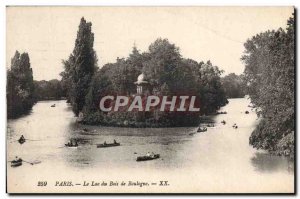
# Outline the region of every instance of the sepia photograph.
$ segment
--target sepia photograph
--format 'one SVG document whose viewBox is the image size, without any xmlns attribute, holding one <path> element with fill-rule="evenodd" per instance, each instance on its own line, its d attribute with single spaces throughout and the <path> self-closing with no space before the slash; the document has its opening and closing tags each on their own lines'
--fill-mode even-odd
<svg viewBox="0 0 300 199">
<path fill-rule="evenodd" d="M 295 88 L 296 74 L 295 51 L 296 47 L 295 6 L 238 7 L 222 6 L 55 6 L 6 6 L 6 13 L 6 179 L 6 190 L 8 194 L 295 194 L 296 187 L 295 146 L 296 113 L 295 109 Z"/>
</svg>

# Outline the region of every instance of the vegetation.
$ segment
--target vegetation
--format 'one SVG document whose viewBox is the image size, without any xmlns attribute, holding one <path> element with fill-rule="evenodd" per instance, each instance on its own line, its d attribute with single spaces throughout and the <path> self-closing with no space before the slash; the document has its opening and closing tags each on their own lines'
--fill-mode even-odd
<svg viewBox="0 0 300 199">
<path fill-rule="evenodd" d="M 35 102 L 34 93 L 34 87 L 32 69 L 30 65 L 30 61 L 28 53 L 24 53 L 20 54 L 17 50 L 14 56 L 11 60 L 11 68 L 7 72 L 7 111 L 7 118 L 15 118 L 30 111 Z"/>
<path fill-rule="evenodd" d="M 97 57 L 95 52 L 93 48 L 94 39 L 94 35 L 91 31 L 92 23 L 88 22 L 83 18 L 81 18 L 74 49 L 68 60 L 63 61 L 65 71 L 61 73 L 63 83 L 64 87 L 67 91 L 67 97 L 72 105 L 73 111 L 77 117 L 80 112 L 81 112 L 85 104 L 85 97 L 87 94 L 94 73 L 97 69 Z"/>
<path fill-rule="evenodd" d="M 286 30 L 280 29 L 276 31 L 268 31 L 255 36 L 244 44 L 246 50 L 245 54 L 242 58 L 246 66 L 244 72 L 249 94 L 252 102 L 257 108 L 257 114 L 262 118 L 260 123 L 253 132 L 250 138 L 250 144 L 257 148 L 265 149 L 271 152 L 281 155 L 288 155 L 293 157 L 294 153 L 295 108 L 294 94 L 295 84 L 295 62 L 294 58 L 295 46 L 295 29 L 294 18 L 289 18 Z"/>
<path fill-rule="evenodd" d="M 37 81 L 33 81 L 28 54 L 16 54 L 12 61 L 12 69 L 8 73 L 8 111 L 10 115 L 18 115 L 30 109 L 36 100 L 60 99 L 65 95 L 71 104 L 75 115 L 79 117 L 79 113 L 83 113 L 83 122 L 90 124 L 98 124 L 114 126 L 137 126 L 141 127 L 148 126 L 156 127 L 171 126 L 185 126 L 198 124 L 200 114 L 208 114 L 213 113 L 222 106 L 227 103 L 225 92 L 222 86 L 220 76 L 223 71 L 221 71 L 209 61 L 205 63 L 183 58 L 180 54 L 180 49 L 166 39 L 158 39 L 150 45 L 147 52 L 140 53 L 134 45 L 131 55 L 126 58 L 117 58 L 116 63 L 109 63 L 104 65 L 99 71 L 97 65 L 97 57 L 93 48 L 94 36 L 91 29 L 92 24 L 81 18 L 74 49 L 67 60 L 62 61 L 65 69 L 61 74 L 63 80 Z M 123 111 L 115 112 L 101 112 L 98 107 L 100 99 L 104 96 L 109 95 L 136 95 L 136 86 L 134 83 L 141 73 L 145 74 L 145 80 L 149 83 L 147 88 L 150 93 L 160 96 L 190 95 L 195 95 L 200 101 L 200 107 L 201 111 L 196 113 L 186 112 L 179 114 L 172 112 L 162 112 L 158 113 L 150 112 L 146 112 L 141 115 L 136 112 L 127 112 Z M 10 104 L 13 102 L 17 102 L 17 104 Z"/>
<path fill-rule="evenodd" d="M 47 81 L 43 80 L 39 81 L 34 81 L 35 93 L 35 97 L 37 101 L 42 100 L 59 100 L 64 98 L 65 96 L 65 91 L 61 82 L 62 81 L 60 81 L 56 79 L 54 79 Z"/>
<path fill-rule="evenodd" d="M 103 66 L 94 76 L 85 101 L 84 114 L 83 122 L 89 124 L 97 124 L 113 126 L 157 127 L 174 126 L 182 126 L 197 125 L 199 121 L 199 114 L 207 114 L 212 113 L 228 102 L 221 84 L 220 76 L 222 72 L 217 67 L 212 65 L 210 61 L 206 63 L 202 62 L 198 63 L 194 60 L 182 58 L 179 52 L 179 48 L 172 44 L 166 39 L 158 39 L 149 46 L 149 52 L 139 53 L 135 46 L 128 58 L 118 58 L 115 63 L 109 63 Z M 101 112 L 98 107 L 101 98 L 106 95 L 132 95 L 136 94 L 136 86 L 134 83 L 142 72 L 145 76 L 145 80 L 149 83 L 149 92 L 159 96 L 166 95 L 170 96 L 179 95 L 195 95 L 200 99 L 201 107 L 200 105 L 201 112 L 195 113 L 184 112 L 182 115 L 175 112 L 161 112 L 155 115 L 154 113 L 145 113 L 141 116 L 135 112 L 120 111 L 116 112 Z"/>
<path fill-rule="evenodd" d="M 222 85 L 226 94 L 227 97 L 230 98 L 241 98 L 245 96 L 245 87 L 243 79 L 243 75 L 239 75 L 239 76 L 234 73 L 230 73 L 221 79 Z"/>
</svg>

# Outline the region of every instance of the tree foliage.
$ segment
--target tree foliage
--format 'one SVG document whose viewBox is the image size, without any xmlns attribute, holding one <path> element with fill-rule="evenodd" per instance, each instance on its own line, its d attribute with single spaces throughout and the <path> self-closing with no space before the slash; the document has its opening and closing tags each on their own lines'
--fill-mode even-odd
<svg viewBox="0 0 300 199">
<path fill-rule="evenodd" d="M 20 54 L 17 50 L 14 56 L 11 60 L 11 68 L 7 72 L 7 118 L 14 118 L 26 113 L 31 109 L 35 102 L 34 94 L 34 90 L 33 77 L 32 70 L 28 53 L 24 53 Z"/>
<path fill-rule="evenodd" d="M 60 81 L 56 79 L 54 79 L 47 81 L 43 80 L 39 81 L 34 81 L 35 91 L 35 96 L 36 100 L 59 100 L 65 97 L 65 91 L 62 85 L 61 81 Z"/>
<path fill-rule="evenodd" d="M 88 22 L 83 18 L 81 18 L 74 49 L 68 60 L 63 61 L 65 69 L 61 74 L 63 81 L 64 86 L 67 91 L 67 95 L 68 99 L 72 105 L 73 111 L 77 116 L 81 112 L 85 104 L 85 96 L 87 95 L 91 80 L 94 74 L 97 69 L 97 57 L 95 52 L 93 48 L 94 39 L 94 35 L 91 30 L 92 26 L 92 23 Z"/>
<path fill-rule="evenodd" d="M 246 87 L 244 83 L 243 76 L 244 75 L 237 75 L 234 73 L 230 73 L 221 79 L 221 82 L 222 84 L 227 97 L 230 98 L 241 98 L 245 96 L 245 91 Z"/>
<path fill-rule="evenodd" d="M 116 63 L 109 63 L 105 65 L 95 74 L 88 94 L 86 98 L 85 117 L 85 122 L 94 124 L 113 125 L 123 124 L 124 120 L 128 120 L 133 126 L 174 126 L 187 125 L 198 122 L 199 114 L 195 115 L 188 114 L 182 115 L 167 113 L 160 114 L 160 118 L 157 122 L 152 116 L 147 117 L 145 122 L 141 124 L 137 124 L 135 115 L 127 112 L 102 113 L 98 108 L 100 99 L 107 94 L 114 95 L 132 95 L 136 94 L 136 84 L 137 78 L 142 72 L 145 76 L 145 80 L 150 84 L 149 88 L 152 93 L 154 92 L 158 95 L 195 95 L 200 98 L 201 108 L 201 114 L 207 114 L 212 113 L 227 103 L 227 100 L 221 82 L 220 76 L 222 72 L 217 67 L 212 65 L 210 61 L 206 63 L 202 62 L 198 63 L 194 60 L 182 58 L 179 51 L 179 48 L 172 44 L 166 39 L 159 38 L 149 46 L 148 52 L 141 53 L 134 47 L 131 54 L 126 58 L 117 58 Z"/>
<path fill-rule="evenodd" d="M 244 72 L 249 94 L 252 102 L 257 108 L 258 115 L 262 117 L 262 121 L 252 134 L 250 138 L 250 142 L 254 147 L 268 150 L 280 154 L 289 155 L 293 155 L 294 151 L 294 138 L 295 116 L 294 98 L 295 64 L 294 56 L 295 44 L 295 37 L 294 18 L 289 18 L 286 30 L 280 29 L 276 31 L 268 31 L 255 36 L 244 44 L 246 50 L 242 59 L 246 66 Z"/>
</svg>

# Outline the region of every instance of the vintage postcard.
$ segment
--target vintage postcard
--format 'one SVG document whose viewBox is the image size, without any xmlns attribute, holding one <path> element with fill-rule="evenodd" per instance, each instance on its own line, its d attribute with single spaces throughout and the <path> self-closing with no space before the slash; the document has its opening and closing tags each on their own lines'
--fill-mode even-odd
<svg viewBox="0 0 300 199">
<path fill-rule="evenodd" d="M 295 169 L 294 165 L 295 143 L 295 7 L 133 7 L 7 6 L 6 10 L 7 134 L 6 154 L 7 193 L 127 193 L 211 194 L 222 193 L 280 193 L 293 194 L 295 190 Z"/>
</svg>

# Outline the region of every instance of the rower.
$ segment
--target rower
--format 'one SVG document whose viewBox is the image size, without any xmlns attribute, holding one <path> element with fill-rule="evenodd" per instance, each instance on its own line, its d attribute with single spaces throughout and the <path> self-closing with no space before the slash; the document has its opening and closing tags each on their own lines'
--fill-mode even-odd
<svg viewBox="0 0 300 199">
<path fill-rule="evenodd" d="M 22 159 L 20 158 L 17 157 L 19 156 L 16 156 L 14 161 L 19 162 L 17 161 L 22 161 Z"/>
<path fill-rule="evenodd" d="M 117 144 L 116 140 L 114 138 L 114 144 Z"/>
<path fill-rule="evenodd" d="M 21 136 L 17 141 L 21 144 L 22 144 L 26 141 L 24 136 L 22 134 Z"/>
<path fill-rule="evenodd" d="M 154 158 L 155 156 L 155 155 L 152 151 L 150 157 Z"/>
</svg>

